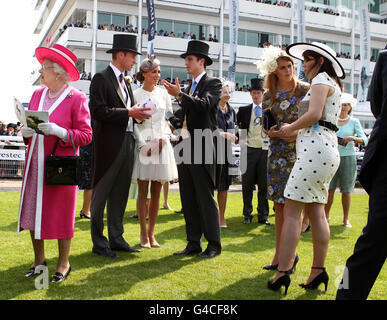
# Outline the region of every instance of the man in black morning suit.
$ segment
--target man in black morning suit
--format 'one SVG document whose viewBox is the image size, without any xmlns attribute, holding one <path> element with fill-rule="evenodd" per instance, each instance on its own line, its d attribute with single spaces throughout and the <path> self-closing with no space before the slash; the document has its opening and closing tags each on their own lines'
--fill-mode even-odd
<svg viewBox="0 0 387 320">
<path fill-rule="evenodd" d="M 182 140 L 175 150 L 182 149 L 182 158 L 190 149 L 191 155 L 178 166 L 180 194 L 184 216 L 186 221 L 187 245 L 183 251 L 176 252 L 175 255 L 186 255 L 198 253 L 200 258 L 211 258 L 221 253 L 221 243 L 218 208 L 214 196 L 214 192 L 216 181 L 216 159 L 213 138 L 205 140 L 200 136 L 196 138 L 197 143 L 199 138 L 202 143 L 201 150 L 203 155 L 198 159 L 194 159 L 200 152 L 194 148 L 195 144 L 194 129 L 206 130 L 212 132 L 217 129 L 217 105 L 221 92 L 221 81 L 216 78 L 209 77 L 205 71 L 206 66 L 211 64 L 212 60 L 208 57 L 209 47 L 205 42 L 193 40 L 188 43 L 187 52 L 180 56 L 185 59 L 186 71 L 193 76 L 192 84 L 183 92 L 176 78 L 175 85 L 163 80 L 164 85 L 170 94 L 176 97 L 183 111 L 183 126 L 181 134 Z M 201 240 L 203 233 L 208 242 L 207 249 L 203 253 Z M 205 163 L 206 158 L 212 160 Z"/>
<path fill-rule="evenodd" d="M 369 88 L 368 97 L 371 106 L 371 110 L 376 119 L 364 156 L 360 173 L 359 178 L 360 183 L 369 195 L 369 206 L 368 221 L 356 243 L 354 249 L 352 256 L 348 258 L 342 281 L 337 293 L 336 299 L 341 300 L 363 300 L 367 298 L 372 287 L 387 257 L 387 141 L 387 50 L 383 50 L 379 54 L 373 73 L 372 81 Z"/>
<path fill-rule="evenodd" d="M 258 187 L 258 223 L 268 225 L 272 225 L 268 222 L 269 206 L 267 196 L 267 156 L 268 138 L 263 138 L 262 131 L 262 103 L 264 91 L 263 82 L 260 78 L 251 79 L 250 93 L 252 97 L 253 103 L 249 105 L 239 108 L 237 115 L 237 122 L 239 129 L 247 130 L 247 152 L 242 152 L 241 157 L 247 157 L 246 171 L 242 175 L 242 187 L 244 224 L 250 224 L 253 217 L 252 213 L 253 209 L 252 205 L 253 193 L 256 184 Z"/>
<path fill-rule="evenodd" d="M 113 41 L 113 48 L 106 53 L 112 53 L 112 61 L 106 69 L 94 75 L 90 87 L 90 100 L 89 105 L 93 122 L 93 193 L 91 205 L 91 235 L 93 243 L 93 253 L 112 258 L 119 256 L 111 250 L 134 252 L 139 252 L 140 250 L 131 248 L 123 237 L 123 217 L 127 202 L 134 160 L 135 137 L 133 131 L 134 118 L 140 121 L 150 117 L 146 112 L 150 108 L 144 109 L 136 105 L 131 87 L 126 82 L 123 76 L 125 70 L 130 71 L 136 61 L 137 55 L 142 53 L 137 52 L 137 39 L 135 35 L 115 34 Z M 103 234 L 104 225 L 103 220 L 105 205 L 107 205 L 108 240 Z"/>
</svg>

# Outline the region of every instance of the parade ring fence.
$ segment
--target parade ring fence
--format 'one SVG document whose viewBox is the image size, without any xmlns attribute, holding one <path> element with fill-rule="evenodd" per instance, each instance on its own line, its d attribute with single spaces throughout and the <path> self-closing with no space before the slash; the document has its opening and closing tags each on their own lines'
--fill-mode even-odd
<svg viewBox="0 0 387 320">
<path fill-rule="evenodd" d="M 26 146 L 23 142 L 23 138 L 19 136 L 0 136 L 0 178 L 22 178 L 24 167 L 26 155 Z"/>
</svg>

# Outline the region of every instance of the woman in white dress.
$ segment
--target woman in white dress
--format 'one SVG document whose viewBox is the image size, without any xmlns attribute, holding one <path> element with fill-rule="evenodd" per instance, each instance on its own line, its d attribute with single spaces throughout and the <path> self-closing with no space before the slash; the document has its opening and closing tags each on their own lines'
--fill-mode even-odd
<svg viewBox="0 0 387 320">
<path fill-rule="evenodd" d="M 151 118 L 145 120 L 140 124 L 135 125 L 138 130 L 139 138 L 138 144 L 140 148 L 134 165 L 132 179 L 138 182 L 138 192 L 137 211 L 139 215 L 140 225 L 141 230 L 140 235 L 140 240 L 142 248 L 160 247 L 154 236 L 154 229 L 158 213 L 161 187 L 165 183 L 178 178 L 177 168 L 172 147 L 169 141 L 169 137 L 171 133 L 170 129 L 165 117 L 167 112 L 172 112 L 172 106 L 170 97 L 167 91 L 157 86 L 157 84 L 160 79 L 160 61 L 153 56 L 146 59 L 141 63 L 140 70 L 136 75 L 137 80 L 144 84 L 142 87 L 134 91 L 134 96 L 137 102 L 141 104 L 150 99 L 154 106 Z M 150 186 L 151 198 L 149 204 L 149 213 L 148 230 L 146 226 L 147 200 L 148 188 L 150 182 Z"/>
<path fill-rule="evenodd" d="M 286 50 L 289 55 L 304 61 L 304 69 L 306 77 L 310 80 L 311 86 L 305 97 L 299 105 L 299 119 L 291 124 L 283 124 L 278 134 L 283 137 L 289 136 L 298 131 L 296 143 L 296 154 L 297 158 L 289 177 L 284 193 L 285 200 L 284 215 L 284 222 L 281 234 L 278 272 L 273 281 L 269 281 L 268 288 L 275 291 L 285 285 L 285 295 L 290 282 L 289 275 L 293 262 L 297 245 L 300 237 L 301 225 L 301 213 L 305 209 L 309 216 L 312 225 L 313 243 L 313 261 L 311 273 L 306 283 L 299 285 L 306 289 L 315 289 L 323 282 L 326 290 L 329 278 L 324 266 L 327 253 L 330 234 L 329 226 L 325 217 L 324 207 L 327 202 L 329 184 L 339 165 L 340 157 L 338 150 L 336 133 L 337 129 L 337 123 L 341 108 L 340 99 L 342 88 L 340 80 L 345 77 L 344 70 L 336 58 L 335 51 L 322 43 L 314 42 L 310 44 L 304 43 L 291 44 Z"/>
</svg>

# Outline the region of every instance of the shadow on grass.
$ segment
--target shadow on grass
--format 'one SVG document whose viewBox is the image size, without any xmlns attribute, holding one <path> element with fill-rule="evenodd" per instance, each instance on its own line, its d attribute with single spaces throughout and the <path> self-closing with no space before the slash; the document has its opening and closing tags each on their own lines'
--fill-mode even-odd
<svg viewBox="0 0 387 320">
<path fill-rule="evenodd" d="M 35 291 L 35 278 L 25 278 L 24 274 L 30 269 L 32 262 L 31 263 L 17 266 L 0 272 L 0 287 L 13 289 L 11 290 L 5 290 L 0 293 L 0 299 L 11 299 L 25 293 Z M 78 270 L 92 266 L 102 268 L 107 265 L 122 262 L 122 259 L 113 259 L 103 258 L 89 252 L 77 256 L 73 255 L 70 256 L 70 262 L 73 269 Z M 46 259 L 50 280 L 55 271 L 57 263 L 57 257 L 50 259 Z M 139 258 L 134 255 L 126 258 L 133 259 Z M 52 289 L 54 285 L 49 284 Z"/>
<path fill-rule="evenodd" d="M 268 273 L 261 274 L 255 277 L 242 279 L 228 286 L 224 287 L 220 290 L 212 294 L 208 292 L 203 292 L 196 295 L 190 297 L 189 299 L 198 300 L 265 300 L 280 299 L 284 297 L 283 293 L 283 289 L 277 292 L 271 291 L 267 288 L 267 282 L 273 278 L 273 273 L 268 272 Z M 241 288 L 243 288 L 243 296 L 241 296 Z"/>
<path fill-rule="evenodd" d="M 86 278 L 81 280 L 77 283 L 66 283 L 66 286 L 61 288 L 52 284 L 46 294 L 53 299 L 73 299 L 75 295 L 79 299 L 101 299 L 110 298 L 116 295 L 125 294 L 134 286 L 138 283 L 169 274 L 174 272 L 190 264 L 199 262 L 195 257 L 182 259 L 175 256 L 170 255 L 162 258 L 122 265 L 116 265 L 112 263 L 107 267 L 101 269 L 96 272 L 88 274 Z M 77 261 L 82 265 L 90 254 L 86 254 L 71 258 L 75 270 L 77 270 Z M 132 254 L 121 253 L 121 258 L 117 259 L 117 262 L 125 262 Z"/>
<path fill-rule="evenodd" d="M 267 288 L 268 281 L 274 278 L 274 272 L 267 272 L 251 278 L 245 278 L 223 288 L 215 293 L 203 292 L 189 297 L 189 299 L 196 300 L 281 300 L 287 298 L 284 294 L 284 287 L 277 291 L 272 291 Z M 323 285 L 321 285 L 320 289 L 314 290 L 303 290 L 301 295 L 297 295 L 299 293 L 300 289 L 295 281 L 292 281 L 287 293 L 289 295 L 296 291 L 296 295 L 297 296 L 292 295 L 291 299 L 304 300 L 316 300 L 320 295 L 324 295 Z M 241 288 L 243 288 L 243 296 L 241 296 Z"/>
</svg>

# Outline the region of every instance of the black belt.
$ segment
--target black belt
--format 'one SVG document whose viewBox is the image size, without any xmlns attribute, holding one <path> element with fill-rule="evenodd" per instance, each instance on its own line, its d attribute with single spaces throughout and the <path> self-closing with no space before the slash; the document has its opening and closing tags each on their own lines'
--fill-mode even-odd
<svg viewBox="0 0 387 320">
<path fill-rule="evenodd" d="M 322 120 L 320 120 L 319 119 L 318 124 L 331 130 L 337 132 L 339 130 L 337 126 L 330 122 Z"/>
</svg>

